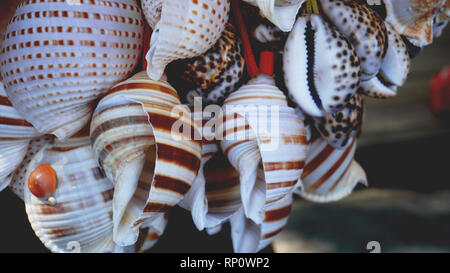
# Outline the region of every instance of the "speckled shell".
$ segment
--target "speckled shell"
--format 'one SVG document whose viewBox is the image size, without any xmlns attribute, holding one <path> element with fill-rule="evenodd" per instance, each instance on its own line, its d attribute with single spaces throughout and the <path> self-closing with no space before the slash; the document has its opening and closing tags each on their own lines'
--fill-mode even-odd
<svg viewBox="0 0 450 273">
<path fill-rule="evenodd" d="M 359 60 L 352 45 L 319 15 L 300 15 L 286 43 L 283 59 L 283 67 L 286 86 L 294 102 L 307 114 L 316 117 L 326 116 L 343 108 L 345 104 L 356 92 L 359 86 L 361 73 Z"/>
<path fill-rule="evenodd" d="M 46 136 L 37 137 L 30 140 L 27 150 L 26 149 L 26 154 L 21 163 L 18 167 L 12 174 L 12 178 L 9 187 L 19 198 L 24 199 L 24 185 L 26 185 L 25 176 L 27 172 L 29 164 L 31 160 L 42 148 L 48 144 L 53 144 L 55 139 L 53 135 L 44 135 Z"/>
<path fill-rule="evenodd" d="M 161 18 L 154 28 L 150 43 L 150 49 L 146 55 L 146 59 L 148 63 L 147 72 L 150 77 L 155 80 L 159 80 L 162 76 L 167 65 L 171 62 L 178 59 L 191 58 L 203 54 L 215 44 L 219 39 L 227 21 L 230 7 L 230 0 L 209 1 L 211 0 L 172 0 L 170 1 L 163 1 L 162 8 Z"/>
<path fill-rule="evenodd" d="M 242 209 L 230 219 L 231 227 L 231 234 L 234 252 L 239 253 L 254 253 L 262 250 L 269 245 L 282 230 L 287 223 L 291 211 L 293 200 L 291 193 L 282 199 L 266 205 L 264 209 L 263 218 L 264 220 L 259 224 L 254 223 L 253 221 L 245 217 L 244 211 Z"/>
<path fill-rule="evenodd" d="M 151 28 L 155 29 L 156 25 L 159 21 L 161 17 L 162 8 L 163 2 L 165 0 L 141 0 L 142 11 L 144 15 L 146 20 Z"/>
<path fill-rule="evenodd" d="M 444 30 L 447 26 L 449 22 L 450 14 L 448 14 L 450 9 L 449 7 L 446 8 L 442 8 L 440 12 L 436 15 L 433 21 L 433 34 L 434 38 L 439 38 L 442 34 Z M 449 1 L 447 1 L 447 6 L 450 6 Z"/>
<path fill-rule="evenodd" d="M 140 225 L 144 222 L 166 212 L 180 201 L 190 188 L 200 168 L 201 148 L 201 140 L 195 140 L 191 138 L 191 133 L 187 136 L 172 130 L 176 123 L 191 130 L 194 135 L 199 135 L 199 129 L 191 120 L 189 110 L 180 106 L 179 98 L 174 89 L 165 81 L 152 81 L 145 72 L 141 72 L 129 79 L 113 87 L 109 92 L 100 102 L 95 110 L 91 125 L 91 141 L 97 157 L 107 176 L 115 184 L 114 213 L 114 242 L 121 246 L 133 245 L 137 240 Z"/>
<path fill-rule="evenodd" d="M 262 14 L 265 17 L 278 27 L 283 31 L 287 32 L 291 31 L 295 21 L 296 16 L 300 8 L 305 1 L 306 0 L 243 0 L 246 2 L 259 7 Z"/>
<path fill-rule="evenodd" d="M 143 25 L 140 9 L 134 0 L 126 0 L 86 1 L 75 4 L 63 0 L 53 1 L 42 1 L 26 0 L 20 4 L 8 26 L 6 35 L 1 47 L 0 69 L 8 96 L 16 109 L 23 116 L 42 134 L 54 134 L 59 138 L 64 139 L 74 134 L 89 122 L 93 109 L 94 100 L 103 94 L 111 87 L 128 76 L 138 62 L 141 48 Z"/>
<path fill-rule="evenodd" d="M 365 95 L 375 98 L 382 99 L 386 99 L 391 98 L 397 95 L 397 93 L 398 87 L 390 83 L 390 82 L 383 78 L 381 74 L 380 73 L 375 77 L 368 81 L 365 81 L 361 82 L 358 92 Z"/>
<path fill-rule="evenodd" d="M 313 118 L 315 128 L 317 129 L 323 139 L 325 140 L 336 149 L 342 149 L 346 147 L 360 131 L 362 126 L 363 110 L 363 96 L 356 93 L 346 105 L 344 109 L 336 113 L 334 113 L 326 117 L 318 118 Z"/>
<path fill-rule="evenodd" d="M 406 81 L 410 68 L 410 59 L 408 51 L 405 44 L 402 39 L 400 35 L 396 32 L 388 22 L 385 23 L 388 37 L 388 46 L 385 58 L 383 60 L 382 66 L 379 72 L 384 80 L 385 79 L 390 83 L 397 86 L 402 86 Z"/>
<path fill-rule="evenodd" d="M 307 148 L 306 133 L 302 119 L 298 119 L 293 108 L 288 107 L 285 95 L 275 86 L 274 79 L 262 74 L 230 95 L 224 103 L 224 122 L 219 135 L 223 137 L 221 147 L 230 162 L 240 175 L 241 198 L 246 216 L 259 225 L 263 220 L 262 214 L 266 205 L 281 199 L 291 193 L 297 185 L 303 168 Z M 267 125 L 271 124 L 270 130 Z"/>
<path fill-rule="evenodd" d="M 86 139 L 87 146 L 75 147 L 61 151 L 57 146 L 47 145 L 33 157 L 29 165 L 25 180 L 27 181 L 30 174 L 34 169 L 42 164 L 49 164 L 55 171 L 57 178 L 57 184 L 54 196 L 57 204 L 51 204 L 46 200 L 37 198 L 30 192 L 29 188 L 25 187 L 24 201 L 28 218 L 35 233 L 48 249 L 54 252 L 68 252 L 77 251 L 86 253 L 91 252 L 111 252 L 114 248 L 112 233 L 113 226 L 112 215 L 113 184 L 105 177 L 97 162 L 89 143 L 88 136 Z"/>
<path fill-rule="evenodd" d="M 345 149 L 337 149 L 333 147 L 320 137 L 316 137 L 311 141 L 304 171 L 301 177 L 303 188 L 296 190 L 298 194 L 306 199 L 316 202 L 329 202 L 341 200 L 351 194 L 356 185 L 360 183 L 367 185 L 367 180 L 364 170 L 353 160 L 356 148 L 356 138 L 352 139 Z"/>
<path fill-rule="evenodd" d="M 227 23 L 226 27 L 217 43 L 203 55 L 190 59 L 180 60 L 172 62 L 167 69 L 167 74 L 168 80 L 176 89 L 180 95 L 182 102 L 193 105 L 195 96 L 201 96 L 206 104 L 221 104 L 229 93 L 235 90 L 241 82 L 244 71 L 245 62 L 242 53 L 240 40 L 234 27 L 231 23 Z"/>
<path fill-rule="evenodd" d="M 334 25 L 339 31 L 343 35 L 353 44 L 360 60 L 361 64 L 362 80 L 368 80 L 375 77 L 381 67 L 383 59 L 385 55 L 387 42 L 386 29 L 381 18 L 372 10 L 364 4 L 360 4 L 355 1 L 343 0 L 320 0 L 319 3 L 324 14 Z"/>
<path fill-rule="evenodd" d="M 445 4 L 447 0 L 383 0 L 386 11 L 386 21 L 392 24 L 393 28 L 400 34 L 406 36 L 416 47 L 422 47 L 431 44 L 433 40 L 433 19 L 439 11 Z"/>
<path fill-rule="evenodd" d="M 158 241 L 164 232 L 166 228 L 168 221 L 169 213 L 168 212 L 159 215 L 154 219 L 153 219 L 147 223 L 142 224 L 140 232 L 144 234 L 144 239 L 141 245 L 136 245 L 135 251 L 138 253 L 144 253 L 149 251 Z"/>
<path fill-rule="evenodd" d="M 6 94 L 1 81 L 0 82 L 0 191 L 7 187 L 11 181 L 12 176 L 9 175 L 19 166 L 26 154 L 30 139 L 39 135 L 32 125 L 23 118 L 13 107 Z"/>
</svg>

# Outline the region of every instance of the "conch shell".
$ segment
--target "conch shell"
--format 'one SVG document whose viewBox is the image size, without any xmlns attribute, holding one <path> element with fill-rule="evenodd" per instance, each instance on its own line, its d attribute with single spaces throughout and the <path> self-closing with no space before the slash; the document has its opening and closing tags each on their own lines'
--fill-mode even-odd
<svg viewBox="0 0 450 273">
<path fill-rule="evenodd" d="M 148 63 L 147 72 L 150 77 L 155 80 L 159 80 L 162 76 L 167 65 L 171 62 L 178 59 L 191 58 L 203 54 L 217 42 L 228 20 L 228 15 L 230 7 L 229 0 L 214 1 L 204 0 L 194 0 L 190 1 L 182 0 L 166 0 L 162 2 L 162 10 L 159 21 L 154 28 L 150 43 L 150 49 L 146 55 L 146 59 Z"/>
<path fill-rule="evenodd" d="M 364 171 L 354 159 L 356 147 L 356 139 L 354 136 L 345 149 L 337 149 L 330 145 L 320 137 L 313 137 L 310 146 L 304 170 L 301 179 L 303 188 L 299 189 L 295 192 L 306 199 L 315 202 L 329 202 L 341 200 L 351 194 L 356 185 L 360 183 L 367 186 L 367 179 Z"/>
<path fill-rule="evenodd" d="M 134 69 L 139 60 L 144 23 L 142 19 L 140 9 L 134 0 L 117 0 L 113 1 L 82 1 L 74 3 L 70 1 L 23 1 L 19 6 L 9 24 L 1 49 L 0 70 L 8 97 L 19 113 L 24 117 L 42 134 L 53 134 L 62 139 L 67 138 L 79 131 L 89 122 L 94 106 L 94 101 L 116 83 L 126 78 Z"/>
<path fill-rule="evenodd" d="M 336 30 L 319 15 L 308 15 L 304 14 L 299 17 L 286 43 L 283 58 L 283 67 L 286 86 L 293 100 L 306 114 L 317 117 L 326 116 L 334 112 L 340 111 L 356 92 L 359 86 L 361 73 L 360 62 L 352 45 Z"/>
<path fill-rule="evenodd" d="M 260 8 L 261 14 L 265 17 L 284 32 L 290 32 L 295 22 L 296 16 L 301 7 L 305 0 L 244 0 L 244 1 Z"/>
<path fill-rule="evenodd" d="M 285 95 L 275 86 L 274 79 L 268 75 L 260 74 L 259 76 L 230 95 L 224 103 L 224 123 L 218 135 L 223 136 L 221 143 L 222 149 L 232 165 L 240 174 L 241 197 L 245 215 L 257 224 L 261 224 L 264 219 L 262 215 L 266 208 L 272 203 L 283 198 L 292 193 L 297 185 L 302 172 L 306 156 L 307 143 L 306 138 L 306 132 L 302 120 L 298 119 L 293 108 L 288 107 Z"/>
<path fill-rule="evenodd" d="M 160 215 L 165 213 L 182 199 L 191 186 L 200 168 L 201 148 L 201 141 L 193 139 L 191 134 L 187 135 L 174 129 L 178 124 L 182 128 L 186 128 L 195 135 L 199 135 L 199 128 L 192 122 L 189 111 L 180 106 L 179 98 L 175 90 L 165 81 L 152 81 L 145 72 L 140 72 L 131 78 L 115 86 L 99 103 L 94 113 L 91 125 L 91 140 L 96 155 L 108 178 L 115 184 L 114 211 L 114 242 L 120 246 L 126 246 L 134 244 L 138 238 L 139 228 L 142 223 L 155 219 Z"/>
<path fill-rule="evenodd" d="M 27 215 L 33 229 L 45 246 L 53 252 L 112 252 L 114 248 L 112 233 L 113 226 L 112 213 L 113 185 L 104 175 L 98 164 L 89 142 L 89 135 L 87 134 L 69 143 L 58 143 L 45 145 L 32 159 L 28 167 L 25 180 L 29 181 L 28 186 L 24 187 L 25 192 L 24 198 Z M 47 166 L 54 174 L 56 179 L 56 185 L 54 193 L 47 199 L 39 198 L 32 193 L 30 181 L 36 179 L 41 183 L 48 183 L 48 180 L 42 180 L 39 176 L 49 179 L 45 173 L 40 173 L 43 166 Z"/>
</svg>

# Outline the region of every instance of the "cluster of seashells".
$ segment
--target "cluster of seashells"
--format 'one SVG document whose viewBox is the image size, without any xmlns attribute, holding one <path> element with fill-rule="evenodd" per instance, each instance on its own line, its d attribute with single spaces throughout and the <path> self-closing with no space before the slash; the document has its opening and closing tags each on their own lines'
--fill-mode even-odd
<svg viewBox="0 0 450 273">
<path fill-rule="evenodd" d="M 348 196 L 358 183 L 367 184 L 366 174 L 354 157 L 363 117 L 363 97 L 392 98 L 406 80 L 412 56 L 442 33 L 450 15 L 448 0 L 382 0 L 380 6 L 372 6 L 363 1 L 337 0 L 42 0 L 22 0 L 8 25 L 1 44 L 0 59 L 0 190 L 8 187 L 24 201 L 28 218 L 34 231 L 47 248 L 54 252 L 69 252 L 75 244 L 80 252 L 143 252 L 149 250 L 163 233 L 170 218 L 170 209 L 177 205 L 191 211 L 195 227 L 214 235 L 228 221 L 231 225 L 231 236 L 235 252 L 257 252 L 268 246 L 287 223 L 295 194 L 314 202 L 332 202 Z M 195 108 L 196 101 L 205 107 L 218 103 L 223 111 L 219 117 Z M 269 131 L 262 128 L 259 120 L 264 117 L 270 122 Z M 256 46 L 261 53 L 258 68 L 254 55 Z M 135 247 L 139 235 L 146 240 Z M 280 53 L 280 70 L 274 58 Z M 177 126 L 191 133 L 173 130 Z"/>
</svg>

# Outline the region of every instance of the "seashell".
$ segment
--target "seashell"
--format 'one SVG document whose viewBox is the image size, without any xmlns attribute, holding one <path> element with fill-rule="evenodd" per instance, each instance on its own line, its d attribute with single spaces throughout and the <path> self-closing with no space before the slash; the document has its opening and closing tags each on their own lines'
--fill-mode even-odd
<svg viewBox="0 0 450 273">
<path fill-rule="evenodd" d="M 246 216 L 259 225 L 263 220 L 263 209 L 269 204 L 283 198 L 291 193 L 296 187 L 303 168 L 307 148 L 306 133 L 303 122 L 298 119 L 293 108 L 288 107 L 286 98 L 282 92 L 275 86 L 274 79 L 267 75 L 262 74 L 229 96 L 224 103 L 224 124 L 217 134 L 223 137 L 221 144 L 222 149 L 232 165 L 240 174 L 241 198 Z"/>
<path fill-rule="evenodd" d="M 296 16 L 301 7 L 305 0 L 243 0 L 246 2 L 255 6 L 259 7 L 262 14 L 265 17 L 284 32 L 290 32 L 295 22 Z"/>
<path fill-rule="evenodd" d="M 356 92 L 360 83 L 361 70 L 358 57 L 352 45 L 329 24 L 318 15 L 302 15 L 298 19 L 286 43 L 283 59 L 283 67 L 286 86 L 291 97 L 306 114 L 317 117 L 326 116 L 334 112 L 340 111 Z"/>
<path fill-rule="evenodd" d="M 431 44 L 433 40 L 433 19 L 439 11 L 445 4 L 447 0 L 382 0 L 386 10 L 386 21 L 389 22 L 398 33 L 407 37 L 411 43 L 418 47 L 422 47 Z"/>
<path fill-rule="evenodd" d="M 271 24 L 265 23 L 267 22 L 263 22 L 259 24 L 258 24 L 252 29 L 251 34 L 252 38 L 260 43 L 264 44 L 273 43 L 283 43 L 287 37 L 288 33 L 282 31 L 277 27 Z"/>
<path fill-rule="evenodd" d="M 363 113 L 363 104 L 364 104 L 362 95 L 356 94 L 346 105 L 344 109 L 336 113 L 334 113 L 326 117 L 318 118 L 313 118 L 315 128 L 320 133 L 322 138 L 326 140 L 330 145 L 337 149 L 345 148 L 354 137 L 361 132 Z"/>
<path fill-rule="evenodd" d="M 144 239 L 141 245 L 136 247 L 136 253 L 144 253 L 149 251 L 158 241 L 161 236 L 164 232 L 168 222 L 169 213 L 167 212 L 159 215 L 153 220 L 151 222 L 150 220 L 148 226 L 145 222 L 141 227 L 141 231 L 144 235 L 143 234 Z"/>
<path fill-rule="evenodd" d="M 147 72 L 150 77 L 155 80 L 159 80 L 162 76 L 167 65 L 171 62 L 175 60 L 195 57 L 204 53 L 213 46 L 219 39 L 228 19 L 228 14 L 230 6 L 229 0 L 218 1 L 198 0 L 193 1 L 177 0 L 163 1 L 162 6 L 161 18 L 156 25 L 150 43 L 150 49 L 146 55 L 146 59 L 148 63 Z"/>
<path fill-rule="evenodd" d="M 128 246 L 136 242 L 141 224 L 147 221 L 151 221 L 168 210 L 179 202 L 190 188 L 200 168 L 201 148 L 201 141 L 194 140 L 190 134 L 187 136 L 175 130 L 176 124 L 188 129 L 190 133 L 194 132 L 194 136 L 199 135 L 199 129 L 191 120 L 189 111 L 180 106 L 179 98 L 176 92 L 167 82 L 150 80 L 145 72 L 141 72 L 129 79 L 113 87 L 109 92 L 99 103 L 94 113 L 91 125 L 91 141 L 100 164 L 104 169 L 107 176 L 115 185 L 114 202 L 114 242 L 120 246 Z"/>
<path fill-rule="evenodd" d="M 370 80 L 361 82 L 358 92 L 360 93 L 374 98 L 383 99 L 391 98 L 397 95 L 398 86 L 397 88 L 397 86 L 390 83 L 390 82 L 383 78 L 382 74 L 378 74 L 377 77 Z"/>
<path fill-rule="evenodd" d="M 439 38 L 442 34 L 444 30 L 447 26 L 449 21 L 450 15 L 450 5 L 448 0 L 446 3 L 447 7 L 446 8 L 442 8 L 440 12 L 434 17 L 433 22 L 433 34 L 434 38 Z"/>
<path fill-rule="evenodd" d="M 323 13 L 332 24 L 337 28 L 339 32 L 349 40 L 354 46 L 361 63 L 362 80 L 368 80 L 376 76 L 382 64 L 386 51 L 386 45 L 387 41 L 385 25 L 377 13 L 364 4 L 360 4 L 354 1 L 319 0 L 319 4 Z"/>
<path fill-rule="evenodd" d="M 0 69 L 8 96 L 15 108 L 23 116 L 42 134 L 55 134 L 58 138 L 65 139 L 82 129 L 89 121 L 94 107 L 94 101 L 111 87 L 128 76 L 134 69 L 139 60 L 144 22 L 141 17 L 140 10 L 135 1 L 131 0 L 86 1 L 75 4 L 67 1 L 29 1 L 21 2 L 7 28 L 7 32 L 1 48 Z"/>
<path fill-rule="evenodd" d="M 170 64 L 167 68 L 167 74 L 168 80 L 176 89 L 179 93 L 183 102 L 193 105 L 195 96 L 201 96 L 206 104 L 221 104 L 229 93 L 235 90 L 240 83 L 243 75 L 245 62 L 242 54 L 241 43 L 239 39 L 235 28 L 231 23 L 227 23 L 221 37 L 217 43 L 203 55 L 194 58 L 175 61 Z"/>
<path fill-rule="evenodd" d="M 341 200 L 351 194 L 356 185 L 360 183 L 367 186 L 367 179 L 364 171 L 354 159 L 353 160 L 356 148 L 356 137 L 352 139 L 345 149 L 337 149 L 330 145 L 320 137 L 316 137 L 311 141 L 304 170 L 301 180 L 303 188 L 296 191 L 296 193 L 308 200 L 315 202 L 329 202 Z"/>
<path fill-rule="evenodd" d="M 56 186 L 54 194 L 48 199 L 39 198 L 32 193 L 29 187 L 24 188 L 24 196 L 26 211 L 33 230 L 46 247 L 53 252 L 70 252 L 74 251 L 85 252 L 111 252 L 114 248 L 112 233 L 113 226 L 112 215 L 113 184 L 105 177 L 97 162 L 90 145 L 81 146 L 65 151 L 58 151 L 57 145 L 47 144 L 34 156 L 29 164 L 25 178 L 26 182 L 42 169 L 41 166 L 47 165 L 56 176 Z M 39 183 L 46 183 L 44 180 Z"/>
<path fill-rule="evenodd" d="M 0 192 L 11 183 L 12 176 L 9 175 L 19 166 L 26 154 L 30 139 L 38 135 L 38 133 L 31 124 L 22 118 L 13 107 L 6 94 L 1 81 L 0 82 Z"/>
<path fill-rule="evenodd" d="M 245 212 L 241 209 L 230 219 L 231 229 L 231 234 L 234 251 L 236 253 L 253 253 L 258 252 L 270 245 L 276 236 L 282 231 L 288 220 L 291 210 L 293 201 L 292 194 L 288 194 L 287 196 L 275 202 L 266 205 L 264 211 L 262 223 L 258 224 L 245 217 Z"/>
<path fill-rule="evenodd" d="M 143 15 L 144 13 L 145 18 L 152 30 L 154 30 L 155 29 L 157 24 L 160 20 L 161 16 L 162 8 L 164 0 L 141 0 L 141 4 Z"/>
</svg>

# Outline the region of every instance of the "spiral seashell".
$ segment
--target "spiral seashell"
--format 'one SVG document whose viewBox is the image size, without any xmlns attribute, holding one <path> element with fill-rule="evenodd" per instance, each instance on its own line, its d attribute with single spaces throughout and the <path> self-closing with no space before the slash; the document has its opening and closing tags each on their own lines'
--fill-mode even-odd
<svg viewBox="0 0 450 273">
<path fill-rule="evenodd" d="M 112 215 L 113 184 L 105 177 L 97 162 L 89 143 L 88 136 L 86 136 L 87 141 L 84 146 L 73 147 L 73 149 L 65 149 L 69 146 L 64 146 L 65 151 L 61 151 L 57 144 L 47 144 L 34 156 L 29 164 L 25 180 L 30 181 L 34 179 L 40 179 L 39 183 L 49 183 L 42 178 L 50 179 L 45 173 L 40 173 L 45 165 L 56 177 L 56 185 L 54 193 L 47 199 L 39 198 L 33 194 L 31 187 L 24 187 L 24 196 L 26 211 L 33 230 L 46 247 L 53 252 L 70 252 L 74 251 L 87 252 L 111 252 L 114 248 L 112 233 L 113 226 Z"/>
<path fill-rule="evenodd" d="M 342 35 L 318 15 L 300 15 L 286 43 L 283 58 L 283 67 L 286 86 L 291 97 L 306 114 L 317 117 L 326 116 L 334 112 L 340 111 L 356 92 L 360 83 L 361 72 L 359 60 L 353 47 Z"/>
<path fill-rule="evenodd" d="M 140 232 L 144 234 L 144 239 L 141 245 L 136 246 L 136 253 L 144 253 L 149 251 L 158 241 L 161 236 L 164 232 L 166 228 L 168 221 L 169 214 L 167 211 L 166 213 L 158 215 L 156 218 L 149 221 L 148 226 L 146 223 L 142 224 Z"/>
<path fill-rule="evenodd" d="M 146 55 L 146 59 L 148 63 L 147 72 L 150 77 L 155 80 L 159 80 L 162 76 L 167 65 L 174 60 L 180 59 L 191 58 L 202 54 L 212 47 L 219 39 L 227 21 L 230 4 L 229 0 L 210 1 L 208 0 L 167 0 L 162 3 L 161 17 L 156 25 L 150 41 L 150 49 Z"/>
<path fill-rule="evenodd" d="M 336 113 L 334 113 L 326 117 L 318 118 L 313 118 L 314 124 L 315 127 L 324 139 L 332 146 L 337 149 L 345 148 L 361 130 L 363 114 L 363 104 L 364 104 L 362 95 L 356 94 L 346 105 L 344 109 Z"/>
<path fill-rule="evenodd" d="M 367 179 L 364 171 L 354 159 L 356 147 L 356 139 L 354 136 L 345 149 L 337 149 L 330 145 L 320 137 L 316 137 L 311 141 L 304 170 L 301 180 L 303 188 L 296 191 L 299 195 L 308 200 L 316 202 L 328 202 L 337 201 L 346 197 L 351 194 L 356 185 L 360 183 L 367 186 Z"/>
<path fill-rule="evenodd" d="M 357 3 L 357 1 L 342 0 L 320 0 L 319 3 L 322 11 L 327 18 L 339 31 L 343 35 L 353 44 L 360 60 L 361 64 L 362 80 L 368 80 L 376 76 L 381 67 L 384 56 L 385 56 L 387 39 L 386 34 L 386 29 L 381 18 L 375 12 L 365 5 Z"/>
<path fill-rule="evenodd" d="M 144 13 L 145 18 L 152 30 L 154 30 L 161 17 L 162 8 L 164 0 L 141 0 L 141 4 L 143 15 Z"/>
<path fill-rule="evenodd" d="M 303 168 L 307 148 L 306 133 L 303 122 L 298 119 L 293 108 L 288 107 L 286 97 L 276 86 L 272 77 L 262 74 L 230 95 L 224 103 L 224 121 L 218 135 L 223 136 L 221 143 L 222 149 L 232 165 L 240 174 L 241 197 L 244 209 L 245 215 L 259 225 L 263 220 L 263 212 L 266 205 L 281 199 L 292 192 L 297 185 Z"/>
<path fill-rule="evenodd" d="M 99 103 L 94 113 L 91 125 L 91 141 L 100 164 L 104 169 L 107 176 L 115 184 L 114 211 L 114 242 L 120 246 L 126 246 L 134 244 L 137 240 L 140 225 L 147 220 L 155 219 L 158 215 L 163 214 L 179 202 L 190 188 L 200 168 L 201 148 L 201 141 L 194 140 L 191 135 L 187 136 L 175 130 L 176 124 L 188 129 L 195 135 L 199 135 L 199 129 L 191 120 L 189 111 L 181 107 L 177 93 L 167 82 L 150 80 L 145 72 L 141 72 L 129 79 L 113 87 L 109 92 Z"/>
<path fill-rule="evenodd" d="M 305 0 L 243 0 L 246 2 L 255 6 L 259 7 L 262 14 L 265 17 L 284 32 L 290 32 L 295 22 L 295 19 L 297 14 Z"/>
<path fill-rule="evenodd" d="M 192 106 L 194 103 L 194 96 L 201 96 L 206 104 L 218 104 L 222 103 L 227 95 L 236 89 L 237 86 L 241 83 L 241 79 L 243 75 L 245 62 L 242 54 L 241 43 L 234 27 L 231 23 L 227 23 L 221 37 L 217 43 L 203 55 L 194 58 L 175 61 L 170 64 L 167 68 L 167 74 L 168 80 L 176 89 L 180 94 L 182 102 L 186 102 Z"/>
<path fill-rule="evenodd" d="M 89 122 L 94 106 L 94 101 L 111 87 L 128 76 L 138 62 L 141 48 L 143 25 L 140 10 L 134 0 L 83 1 L 75 4 L 69 1 L 40 1 L 26 0 L 20 4 L 8 26 L 6 35 L 1 47 L 0 69 L 8 96 L 17 111 L 24 117 L 42 134 L 55 134 L 58 138 L 65 139 L 77 132 Z"/>
<path fill-rule="evenodd" d="M 1 191 L 10 184 L 12 177 L 10 174 L 19 166 L 26 154 L 30 139 L 39 135 L 32 125 L 25 120 L 13 107 L 5 92 L 2 82 L 0 80 L 0 191 Z"/>
<path fill-rule="evenodd" d="M 439 10 L 445 6 L 447 0 L 383 0 L 386 12 L 386 21 L 389 22 L 398 33 L 407 37 L 411 43 L 418 47 L 422 47 L 431 44 L 433 40 L 433 20 Z"/>
<path fill-rule="evenodd" d="M 245 213 L 242 209 L 230 219 L 231 229 L 231 234 L 234 252 L 239 253 L 254 253 L 262 250 L 269 245 L 282 230 L 287 223 L 291 210 L 293 201 L 292 194 L 288 194 L 287 196 L 275 202 L 266 205 L 262 223 L 258 224 L 255 223 L 251 220 L 245 217 Z"/>
</svg>

